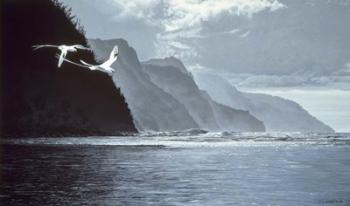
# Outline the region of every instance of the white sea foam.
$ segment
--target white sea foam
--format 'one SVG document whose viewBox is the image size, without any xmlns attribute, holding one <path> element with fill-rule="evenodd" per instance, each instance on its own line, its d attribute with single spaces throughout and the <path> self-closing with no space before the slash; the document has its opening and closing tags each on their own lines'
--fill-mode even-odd
<svg viewBox="0 0 350 206">
<path fill-rule="evenodd" d="M 176 148 L 207 147 L 229 147 L 280 146 L 318 145 L 328 146 L 339 145 L 350 145 L 350 134 L 346 133 L 331 133 L 327 134 L 315 133 L 249 133 L 223 132 L 207 132 L 203 130 L 189 130 L 191 131 L 161 132 L 147 132 L 136 135 L 130 136 L 90 137 L 71 137 L 49 138 L 45 137 L 39 138 L 5 139 L 1 141 L 4 144 L 18 144 L 41 145 L 93 145 L 97 146 L 101 145 L 122 146 L 152 146 Z"/>
</svg>

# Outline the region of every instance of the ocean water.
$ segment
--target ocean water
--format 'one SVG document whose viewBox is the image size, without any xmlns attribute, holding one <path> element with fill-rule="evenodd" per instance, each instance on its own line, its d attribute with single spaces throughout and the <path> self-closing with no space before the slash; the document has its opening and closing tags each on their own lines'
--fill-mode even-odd
<svg viewBox="0 0 350 206">
<path fill-rule="evenodd" d="M 282 133 L 210 133 L 195 131 L 164 133 L 145 133 L 137 136 L 119 137 L 96 137 L 72 138 L 74 137 L 1 140 L 0 197 L 0 205 L 211 205 L 341 205 L 350 206 L 350 134 Z"/>
</svg>

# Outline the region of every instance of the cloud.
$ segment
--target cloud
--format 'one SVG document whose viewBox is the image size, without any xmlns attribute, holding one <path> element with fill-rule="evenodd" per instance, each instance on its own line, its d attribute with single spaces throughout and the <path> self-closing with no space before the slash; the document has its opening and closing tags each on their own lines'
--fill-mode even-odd
<svg viewBox="0 0 350 206">
<path fill-rule="evenodd" d="M 238 36 L 241 38 L 246 38 L 250 33 L 250 31 L 248 31 L 242 34 Z"/>
<path fill-rule="evenodd" d="M 127 0 L 113 0 L 114 6 L 118 7 L 121 11 L 118 15 L 120 17 L 128 17 L 145 18 L 151 20 L 155 20 L 161 23 L 166 32 L 179 30 L 197 25 L 202 21 L 207 20 L 220 14 L 226 12 L 230 14 L 251 16 L 256 13 L 266 9 L 273 11 L 285 7 L 284 5 L 277 0 L 135 0 L 131 1 Z"/>
<path fill-rule="evenodd" d="M 168 0 L 168 6 L 166 12 L 170 18 L 164 20 L 165 31 L 175 31 L 177 30 L 195 26 L 209 19 L 225 12 L 230 14 L 251 16 L 255 13 L 259 12 L 266 9 L 273 11 L 285 6 L 276 0 L 212 0 L 208 0 L 204 1 L 200 0 Z"/>
<path fill-rule="evenodd" d="M 182 58 L 191 58 L 199 53 L 194 48 L 193 41 L 187 41 L 190 39 L 203 38 L 200 34 L 202 23 L 223 14 L 251 17 L 254 14 L 264 10 L 274 11 L 286 7 L 277 0 L 135 0 L 131 1 L 127 0 L 113 0 L 114 4 L 121 12 L 115 17 L 116 19 L 131 18 L 136 18 L 141 19 L 153 26 L 159 27 L 161 31 L 157 37 L 157 42 L 154 44 L 158 47 L 157 56 L 162 57 L 171 55 Z M 232 35 L 240 30 L 232 30 Z"/>
<path fill-rule="evenodd" d="M 236 28 L 229 31 L 223 33 L 231 34 L 235 34 L 241 31 L 240 29 Z"/>
<path fill-rule="evenodd" d="M 113 6 L 117 7 L 120 11 L 121 12 L 117 14 L 116 19 L 121 18 L 133 17 L 141 19 L 143 19 L 146 21 L 150 22 L 152 21 L 148 21 L 153 19 L 154 11 L 155 10 L 157 5 L 161 4 L 161 0 L 135 0 L 129 1 L 131 0 L 113 0 Z"/>
<path fill-rule="evenodd" d="M 319 68 L 310 68 L 298 70 L 290 74 L 285 75 L 277 74 L 262 74 L 240 73 L 231 73 L 223 72 L 219 74 L 223 77 L 227 79 L 231 84 L 236 86 L 240 88 L 250 89 L 257 88 L 267 88 L 271 89 L 276 88 L 306 88 L 329 89 L 333 89 L 350 90 L 350 62 L 344 65 L 338 69 L 327 70 L 323 70 Z"/>
<path fill-rule="evenodd" d="M 202 27 L 202 23 L 225 13 L 225 14 L 251 17 L 255 13 L 262 11 L 266 9 L 273 11 L 284 7 L 284 5 L 275 0 L 270 1 L 268 0 L 252 0 L 248 1 L 244 0 L 208 0 L 204 1 L 200 0 L 168 0 L 166 6 L 165 14 L 166 18 L 160 22 L 164 30 L 159 36 L 158 41 L 158 56 L 171 55 L 181 58 L 185 61 L 188 59 L 192 59 L 198 55 L 197 47 L 195 39 L 204 37 L 200 33 Z M 183 50 L 179 50 L 175 48 L 169 48 L 169 42 L 183 44 L 187 44 L 187 49 Z M 189 37 L 193 40 L 188 41 Z"/>
<path fill-rule="evenodd" d="M 336 73 L 329 75 L 325 75 L 309 76 L 302 74 L 294 75 L 264 75 L 242 74 L 229 74 L 225 73 L 221 75 L 227 79 L 228 79 L 230 83 L 240 88 L 330 88 L 337 89 L 350 90 L 350 84 L 349 86 L 350 77 L 350 73 L 339 75 Z"/>
</svg>

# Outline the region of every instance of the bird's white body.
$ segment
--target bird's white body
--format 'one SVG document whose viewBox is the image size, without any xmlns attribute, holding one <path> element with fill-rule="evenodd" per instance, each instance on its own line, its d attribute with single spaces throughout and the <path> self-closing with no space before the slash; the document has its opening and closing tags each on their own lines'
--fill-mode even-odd
<svg viewBox="0 0 350 206">
<path fill-rule="evenodd" d="M 68 53 L 69 52 L 75 52 L 78 50 L 76 49 L 91 50 L 90 48 L 85 47 L 81 45 L 50 45 L 46 44 L 48 45 L 35 45 L 33 46 L 34 50 L 45 47 L 54 47 L 58 48 L 61 52 L 58 63 L 58 67 L 62 67 L 61 66 Z"/>
</svg>

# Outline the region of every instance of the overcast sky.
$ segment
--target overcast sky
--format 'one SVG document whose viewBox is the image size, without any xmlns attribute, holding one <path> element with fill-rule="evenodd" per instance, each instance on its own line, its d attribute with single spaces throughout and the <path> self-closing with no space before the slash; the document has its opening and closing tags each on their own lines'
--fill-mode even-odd
<svg viewBox="0 0 350 206">
<path fill-rule="evenodd" d="M 200 69 L 212 71 L 220 74 L 236 86 L 245 90 L 258 90 L 262 92 L 288 97 L 297 101 L 305 107 L 309 107 L 310 100 L 306 96 L 294 95 L 317 90 L 315 94 L 320 101 L 331 98 L 334 103 L 330 103 L 320 108 L 307 108 L 313 114 L 339 131 L 350 131 L 350 127 L 346 125 L 350 117 L 338 116 L 342 109 L 350 115 L 350 109 L 338 105 L 350 105 L 350 0 L 61 0 L 71 7 L 86 29 L 88 38 L 124 38 L 136 49 L 141 60 L 156 57 L 175 56 L 180 58 L 190 70 Z M 319 112 L 323 109 L 336 111 L 326 117 Z M 276 89 L 280 91 L 295 91 L 292 93 L 276 93 Z M 337 95 L 327 96 L 327 91 Z M 295 93 L 296 89 L 302 93 Z"/>
</svg>

